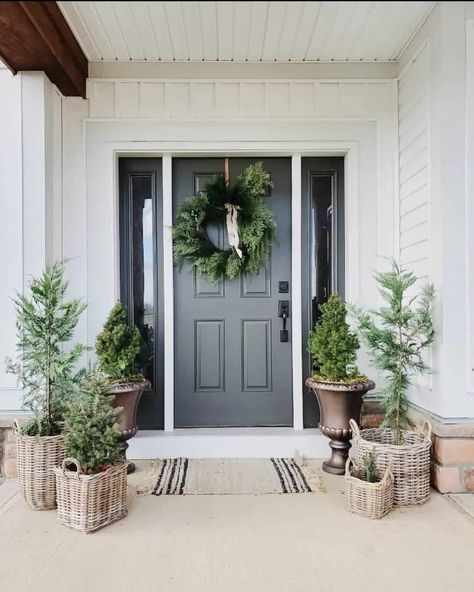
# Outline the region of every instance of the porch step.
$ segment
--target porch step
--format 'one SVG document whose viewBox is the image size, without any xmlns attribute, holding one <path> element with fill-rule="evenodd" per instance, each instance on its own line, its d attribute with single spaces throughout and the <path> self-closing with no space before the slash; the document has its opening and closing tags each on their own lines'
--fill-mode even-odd
<svg viewBox="0 0 474 592">
<path fill-rule="evenodd" d="M 323 436 L 319 429 L 296 430 L 289 428 L 198 428 L 194 429 L 177 429 L 169 432 L 161 431 L 140 431 L 129 443 L 130 447 L 127 453 L 128 459 L 146 459 L 184 457 L 193 458 L 256 458 L 304 456 L 310 458 L 325 458 L 329 456 L 328 439 Z"/>
</svg>

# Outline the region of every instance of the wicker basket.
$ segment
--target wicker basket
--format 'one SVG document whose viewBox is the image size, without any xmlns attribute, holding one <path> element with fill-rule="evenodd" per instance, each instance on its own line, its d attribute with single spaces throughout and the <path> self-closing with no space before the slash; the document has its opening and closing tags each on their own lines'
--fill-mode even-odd
<svg viewBox="0 0 474 592">
<path fill-rule="evenodd" d="M 352 475 L 351 471 L 352 459 L 348 458 L 346 463 L 345 482 L 345 493 L 346 505 L 349 511 L 374 519 L 379 519 L 389 512 L 393 508 L 394 488 L 394 480 L 391 465 L 387 466 L 383 477 L 381 481 L 374 483 L 364 481 Z"/>
<path fill-rule="evenodd" d="M 120 462 L 103 472 L 91 475 L 83 474 L 77 460 L 70 458 L 63 460 L 62 467 L 55 467 L 58 510 L 57 514 L 59 523 L 88 534 L 122 518 L 127 515 L 126 501 L 127 497 L 127 462 Z M 67 469 L 72 465 L 76 467 L 75 471 Z"/>
<path fill-rule="evenodd" d="M 55 476 L 53 470 L 57 465 L 62 463 L 65 455 L 64 450 L 64 439 L 63 435 L 49 436 L 29 436 L 21 434 L 18 422 L 14 421 L 13 430 L 16 436 L 18 481 L 18 487 L 21 496 L 29 508 L 36 510 L 53 510 L 56 506 L 56 493 Z"/>
<path fill-rule="evenodd" d="M 379 471 L 383 472 L 391 463 L 394 479 L 394 506 L 411 506 L 423 504 L 427 501 L 430 491 L 430 468 L 431 428 L 430 422 L 425 422 L 423 433 L 408 431 L 403 432 L 405 441 L 404 445 L 394 445 L 395 435 L 393 430 L 380 428 L 360 430 L 356 422 L 351 419 L 350 424 L 356 445 L 356 463 L 360 465 L 367 451 L 375 451 L 377 458 L 377 464 Z"/>
</svg>

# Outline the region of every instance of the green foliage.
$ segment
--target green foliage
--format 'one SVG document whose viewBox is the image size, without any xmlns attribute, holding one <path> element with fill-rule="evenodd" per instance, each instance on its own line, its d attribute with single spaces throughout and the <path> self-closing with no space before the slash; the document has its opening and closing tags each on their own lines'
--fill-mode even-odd
<svg viewBox="0 0 474 592">
<path fill-rule="evenodd" d="M 64 345 L 72 339 L 74 331 L 85 306 L 80 300 L 65 300 L 68 284 L 64 277 L 64 262 L 58 262 L 52 265 L 47 266 L 40 277 L 31 279 L 28 286 L 29 295 L 18 294 L 14 300 L 16 311 L 17 345 L 18 361 L 7 360 L 7 371 L 16 375 L 23 389 L 23 405 L 34 414 L 34 418 L 24 426 L 22 431 L 29 435 L 51 436 L 60 433 L 63 415 L 69 400 L 77 391 L 81 373 L 75 370 L 76 363 L 85 349 L 83 345 L 77 344 L 68 351 L 64 351 Z"/>
<path fill-rule="evenodd" d="M 142 378 L 138 368 L 138 356 L 140 352 L 140 346 L 141 336 L 137 326 L 130 327 L 127 318 L 127 311 L 120 302 L 117 302 L 110 312 L 101 332 L 96 339 L 96 351 L 99 361 L 100 370 L 113 380 L 120 381 L 134 380 Z"/>
<path fill-rule="evenodd" d="M 270 252 L 271 243 L 276 234 L 276 225 L 272 214 L 264 202 L 266 191 L 272 186 L 269 175 L 260 162 L 246 168 L 242 175 L 226 182 L 222 174 L 206 185 L 202 194 L 185 199 L 178 209 L 176 223 L 173 227 L 174 258 L 176 265 L 181 265 L 187 261 L 191 263 L 191 267 L 200 275 L 205 275 L 213 284 L 224 278 L 233 279 L 243 272 L 257 274 L 265 264 Z M 239 257 L 234 249 L 223 250 L 214 245 L 208 237 L 206 226 L 211 223 L 224 223 L 226 218 L 225 203 L 230 203 L 239 207 L 238 220 L 240 247 L 243 253 L 243 260 Z"/>
<path fill-rule="evenodd" d="M 109 380 L 101 373 L 95 370 L 90 370 L 85 376 L 83 381 L 80 395 L 73 400 L 65 416 L 65 456 L 75 458 L 84 472 L 94 474 L 115 463 L 121 454 L 118 441 L 118 431 L 117 416 L 120 410 L 112 407 L 111 402 L 114 397 L 107 394 L 110 384 Z"/>
<path fill-rule="evenodd" d="M 361 480 L 371 483 L 375 483 L 380 481 L 380 475 L 377 466 L 377 456 L 375 451 L 367 451 L 363 458 L 363 462 L 362 466 L 355 469 L 352 474 L 355 477 Z"/>
<path fill-rule="evenodd" d="M 390 272 L 377 273 L 375 277 L 379 285 L 379 290 L 386 304 L 377 310 L 363 311 L 354 307 L 353 311 L 358 321 L 358 332 L 370 351 L 373 364 L 387 377 L 387 385 L 384 398 L 385 410 L 384 426 L 394 430 L 397 444 L 403 443 L 403 430 L 414 426 L 408 416 L 409 401 L 406 393 L 414 375 L 430 371 L 423 356 L 426 348 L 432 344 L 435 336 L 432 319 L 434 294 L 433 285 L 425 285 L 418 296 L 410 296 L 406 293 L 413 287 L 418 278 L 411 272 L 401 269 L 396 262 L 392 260 Z"/>
<path fill-rule="evenodd" d="M 333 293 L 327 301 L 319 307 L 322 314 L 321 318 L 311 333 L 308 342 L 308 350 L 312 357 L 317 374 L 321 379 L 335 382 L 355 380 L 358 376 L 358 371 L 355 365 L 359 343 L 356 335 L 351 330 L 346 321 L 346 306 L 337 293 Z"/>
</svg>

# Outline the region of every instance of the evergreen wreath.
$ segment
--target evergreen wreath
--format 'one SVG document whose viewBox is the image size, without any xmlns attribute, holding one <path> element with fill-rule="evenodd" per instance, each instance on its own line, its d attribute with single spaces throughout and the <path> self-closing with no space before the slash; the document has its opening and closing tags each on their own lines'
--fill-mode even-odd
<svg viewBox="0 0 474 592">
<path fill-rule="evenodd" d="M 191 263 L 191 267 L 200 275 L 205 275 L 211 283 L 215 283 L 224 278 L 233 279 L 243 272 L 257 274 L 267 261 L 272 241 L 276 234 L 276 224 L 272 213 L 263 200 L 267 192 L 272 185 L 269 173 L 264 170 L 261 161 L 246 168 L 242 174 L 234 179 L 227 179 L 222 175 L 217 176 L 213 181 L 206 184 L 203 190 L 198 195 L 186 198 L 178 208 L 173 233 L 174 259 L 176 264 L 181 265 L 187 261 Z M 211 223 L 227 224 L 230 248 L 221 250 L 210 239 L 206 228 Z"/>
</svg>

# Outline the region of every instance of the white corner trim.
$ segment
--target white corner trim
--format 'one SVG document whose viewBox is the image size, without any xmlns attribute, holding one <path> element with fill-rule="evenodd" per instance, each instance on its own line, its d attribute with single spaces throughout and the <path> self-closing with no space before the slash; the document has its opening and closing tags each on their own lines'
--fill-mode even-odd
<svg viewBox="0 0 474 592">
<path fill-rule="evenodd" d="M 474 50 L 474 19 L 467 19 L 466 24 L 466 115 L 465 144 L 466 196 L 465 200 L 466 208 L 466 273 L 467 282 L 466 299 L 467 329 L 466 333 L 467 361 L 466 371 L 467 375 L 467 390 L 469 394 L 474 395 L 474 316 L 472 304 L 474 293 L 474 258 L 473 254 L 474 244 L 474 175 L 473 171 L 474 161 L 474 62 L 473 54 Z"/>
<path fill-rule="evenodd" d="M 173 274 L 172 215 L 172 159 L 170 155 L 163 155 L 162 160 L 163 232 L 163 287 L 164 309 L 164 427 L 166 432 L 174 430 L 174 299 Z"/>
<path fill-rule="evenodd" d="M 302 359 L 302 289 L 301 284 L 302 276 L 302 248 L 301 241 L 302 231 L 301 208 L 302 198 L 301 175 L 301 155 L 293 155 L 291 163 L 291 238 L 291 277 L 292 337 L 291 341 L 292 345 L 293 399 L 293 429 L 298 430 L 303 429 L 303 399 L 302 388 L 303 382 Z"/>
<path fill-rule="evenodd" d="M 354 142 L 348 143 L 344 164 L 344 206 L 345 248 L 345 300 L 353 302 L 359 301 L 360 236 L 359 227 L 359 166 L 358 145 Z"/>
</svg>

